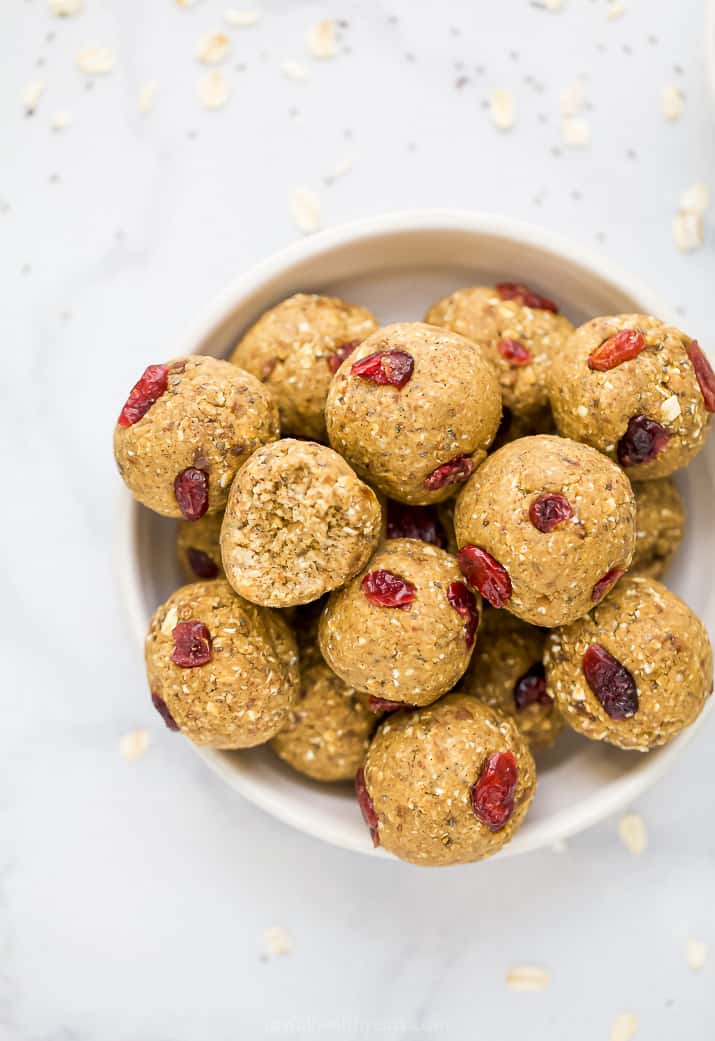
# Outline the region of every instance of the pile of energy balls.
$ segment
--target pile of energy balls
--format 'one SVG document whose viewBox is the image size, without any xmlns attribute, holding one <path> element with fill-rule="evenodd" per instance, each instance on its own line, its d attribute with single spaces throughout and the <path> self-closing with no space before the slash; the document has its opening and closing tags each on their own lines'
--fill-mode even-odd
<svg viewBox="0 0 715 1041">
<path fill-rule="evenodd" d="M 379 326 L 369 310 L 331 297 L 298 293 L 269 310 L 245 334 L 227 361 L 195 355 L 148 367 L 129 395 L 115 427 L 114 448 L 121 475 L 135 499 L 162 516 L 181 519 L 176 550 L 188 582 L 155 611 L 146 640 L 147 673 L 153 703 L 168 727 L 201 746 L 236 750 L 266 743 L 294 770 L 321 783 L 354 779 L 358 803 L 375 844 L 416 865 L 444 865 L 477 860 L 499 851 L 521 825 L 536 791 L 534 752 L 552 745 L 565 725 L 590 739 L 641 752 L 666 743 L 697 718 L 712 688 L 712 653 L 705 627 L 687 605 L 658 581 L 682 537 L 685 511 L 670 474 L 689 464 L 704 445 L 715 402 L 715 375 L 697 341 L 652 317 L 638 314 L 597 317 L 575 330 L 554 303 L 516 282 L 460 290 L 430 306 L 424 321 Z"/>
</svg>

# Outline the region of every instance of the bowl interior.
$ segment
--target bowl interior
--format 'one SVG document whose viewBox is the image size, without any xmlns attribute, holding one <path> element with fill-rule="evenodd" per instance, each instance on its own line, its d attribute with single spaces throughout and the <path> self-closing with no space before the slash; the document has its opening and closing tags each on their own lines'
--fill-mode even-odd
<svg viewBox="0 0 715 1041">
<path fill-rule="evenodd" d="M 439 220 L 406 227 L 405 217 L 382 228 L 358 226 L 292 248 L 229 287 L 175 354 L 194 352 L 225 356 L 242 332 L 268 307 L 297 290 L 327 292 L 370 307 L 381 321 L 420 320 L 431 302 L 459 287 L 505 280 L 521 280 L 559 301 L 562 310 L 577 324 L 597 314 L 642 311 L 664 315 L 662 306 L 642 287 L 593 258 L 584 257 L 529 229 L 499 231 L 467 217 L 460 221 Z M 526 823 L 501 855 L 527 851 L 569 836 L 628 803 L 660 774 L 690 735 L 685 733 L 665 748 L 645 755 L 625 752 L 568 733 L 541 759 L 538 791 Z M 349 785 L 324 786 L 297 775 L 265 747 L 242 752 L 200 752 L 233 787 L 275 816 L 326 841 L 361 852 L 384 856 L 383 851 L 373 849 Z M 174 548 L 175 525 L 132 503 L 127 494 L 120 540 L 120 573 L 137 636 L 142 638 L 153 609 L 183 582 L 176 563 Z M 713 594 L 704 561 L 712 559 L 715 542 L 710 516 L 715 480 L 715 453 L 711 445 L 677 481 L 686 499 L 689 521 L 686 537 L 668 576 L 668 584 L 694 608 L 713 632 Z"/>
</svg>

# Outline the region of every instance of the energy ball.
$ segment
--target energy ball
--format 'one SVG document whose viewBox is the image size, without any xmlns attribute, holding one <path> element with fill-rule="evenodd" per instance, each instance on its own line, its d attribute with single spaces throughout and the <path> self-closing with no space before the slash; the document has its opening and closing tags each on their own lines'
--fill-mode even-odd
<svg viewBox="0 0 715 1041">
<path fill-rule="evenodd" d="M 224 513 L 214 513 L 205 515 L 197 521 L 183 521 L 178 524 L 176 549 L 178 560 L 183 574 L 189 582 L 225 577 L 222 564 L 219 538 Z"/>
<path fill-rule="evenodd" d="M 479 620 L 480 600 L 465 586 L 454 558 L 435 546 L 413 539 L 388 540 L 364 569 L 347 586 L 331 595 L 320 619 L 319 636 L 321 651 L 328 665 L 348 684 L 371 695 L 371 705 L 378 710 L 428 704 L 452 688 L 466 669 L 472 654 Z"/>
<path fill-rule="evenodd" d="M 439 866 L 475 861 L 492 855 L 509 842 L 523 821 L 536 787 L 535 767 L 530 751 L 514 722 L 468 695 L 453 692 L 432 706 L 391 716 L 381 724 L 370 746 L 364 767 L 356 776 L 356 794 L 375 843 L 402 859 L 418 865 Z"/>
<path fill-rule="evenodd" d="M 713 661 L 711 648 L 704 625 L 683 601 L 655 580 L 639 576 L 629 576 L 620 583 L 611 596 L 587 616 L 549 635 L 545 653 L 547 688 L 555 698 L 568 724 L 588 738 L 606 741 L 621 748 L 645 751 L 666 743 L 697 718 L 713 688 Z"/>
<path fill-rule="evenodd" d="M 391 498 L 417 505 L 442 501 L 453 495 L 485 457 L 501 418 L 501 396 L 496 376 L 477 345 L 454 333 L 420 323 L 397 323 L 375 331 L 342 363 L 331 384 L 325 409 L 330 444 L 345 457 L 360 475 Z"/>
<path fill-rule="evenodd" d="M 266 312 L 249 330 L 234 349 L 230 360 L 262 381 L 270 390 L 278 403 L 282 432 L 321 441 L 327 441 L 324 415 L 325 403 L 331 379 L 340 364 L 358 344 L 378 327 L 374 316 L 366 309 L 333 297 L 310 294 L 296 294 Z"/>
<path fill-rule="evenodd" d="M 287 607 L 307 603 L 344 584 L 367 563 L 381 536 L 381 509 L 374 492 L 360 481 L 345 461 L 327 446 L 284 438 L 255 452 L 238 474 L 232 486 L 221 532 L 221 550 L 226 577 L 236 591 L 251 602 L 274 607 Z"/>
<path fill-rule="evenodd" d="M 541 435 L 513 441 L 489 457 L 459 494 L 454 512 L 460 566 L 466 578 L 496 608 L 504 607 L 523 620 L 546 628 L 566 624 L 587 613 L 610 589 L 631 564 L 635 542 L 635 501 L 629 480 L 614 463 L 590 447 L 559 437 Z"/>
<path fill-rule="evenodd" d="M 476 697 L 482 702 L 512 718 L 532 750 L 544 749 L 552 745 L 563 728 L 564 721 L 546 687 L 543 652 L 546 635 L 545 631 L 522 621 L 507 612 L 486 609 L 478 643 L 469 666 L 459 685 L 459 691 Z"/>
<path fill-rule="evenodd" d="M 665 572 L 682 539 L 685 522 L 685 511 L 683 501 L 677 489 L 669 477 L 650 481 L 633 483 L 636 505 L 636 546 L 631 571 L 656 579 L 660 578 Z"/>
<path fill-rule="evenodd" d="M 427 323 L 449 329 L 478 344 L 497 375 L 501 388 L 504 405 L 517 420 L 527 426 L 543 427 L 551 417 L 545 378 L 552 355 L 562 350 L 573 329 L 571 322 L 556 312 L 553 302 L 532 294 L 503 296 L 500 287 L 476 287 L 459 290 L 432 305 L 424 319 Z"/>
<path fill-rule="evenodd" d="M 698 344 L 679 330 L 647 315 L 630 314 L 593 319 L 576 330 L 564 350 L 553 356 L 549 377 L 549 394 L 558 432 L 596 448 L 618 462 L 634 481 L 661 478 L 690 463 L 704 445 L 715 400 L 715 375 Z"/>
<path fill-rule="evenodd" d="M 160 365 L 149 366 L 132 390 L 120 414 L 114 434 L 114 452 L 121 476 L 135 499 L 161 515 L 195 521 L 207 513 L 220 512 L 226 505 L 229 487 L 237 471 L 256 448 L 279 437 L 278 410 L 269 393 L 254 377 L 227 362 L 208 357 L 190 356 Z"/>
<path fill-rule="evenodd" d="M 196 745 L 227 749 L 251 747 L 269 741 L 287 722 L 299 692 L 298 652 L 294 636 L 278 613 L 255 605 L 236 595 L 225 580 L 192 583 L 178 590 L 153 614 L 145 645 L 147 676 L 154 705 L 170 729 L 179 730 Z"/>
</svg>

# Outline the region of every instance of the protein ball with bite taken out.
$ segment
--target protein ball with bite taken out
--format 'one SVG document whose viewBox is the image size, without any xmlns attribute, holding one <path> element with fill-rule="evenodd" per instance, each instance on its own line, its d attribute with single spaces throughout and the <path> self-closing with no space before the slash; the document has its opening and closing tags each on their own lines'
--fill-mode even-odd
<svg viewBox="0 0 715 1041">
<path fill-rule="evenodd" d="M 327 663 L 347 684 L 372 696 L 371 704 L 378 710 L 428 704 L 453 687 L 467 667 L 473 651 L 479 619 L 480 601 L 465 584 L 453 557 L 435 546 L 413 539 L 388 540 L 359 575 L 344 588 L 331 595 L 321 617 L 319 631 L 320 648 Z"/>
<path fill-rule="evenodd" d="M 114 435 L 114 449 L 121 476 L 135 499 L 163 516 L 197 520 L 206 513 L 220 512 L 226 504 L 229 488 L 237 471 L 256 448 L 279 438 L 278 409 L 269 393 L 253 376 L 224 361 L 210 357 L 190 356 L 159 365 L 149 366 L 132 390 L 119 417 Z"/>
<path fill-rule="evenodd" d="M 323 441 L 327 440 L 324 415 L 325 403 L 331 379 L 340 364 L 358 344 L 378 327 L 374 316 L 366 309 L 329 296 L 298 293 L 285 300 L 262 315 L 243 337 L 233 351 L 230 360 L 265 383 L 277 400 L 280 413 L 281 427 L 284 433 Z"/>
<path fill-rule="evenodd" d="M 298 653 L 294 635 L 278 613 L 255 605 L 237 596 L 225 580 L 192 583 L 179 589 L 153 614 L 145 645 L 146 670 L 153 703 L 170 729 L 179 730 L 196 745 L 227 749 L 251 747 L 269 741 L 287 722 L 299 691 Z"/>
<path fill-rule="evenodd" d="M 492 855 L 509 842 L 524 819 L 537 784 L 534 763 L 527 745 L 513 721 L 466 694 L 452 693 L 428 707 L 386 718 L 378 729 L 370 745 L 364 767 L 356 776 L 356 794 L 374 843 L 410 863 L 427 866 L 442 866 L 479 860 Z"/>
<path fill-rule="evenodd" d="M 224 513 L 214 513 L 205 515 L 197 521 L 183 521 L 178 524 L 176 549 L 178 560 L 183 573 L 189 582 L 224 577 L 220 548 L 220 531 Z"/>
<path fill-rule="evenodd" d="M 378 544 L 381 533 L 381 509 L 374 492 L 360 481 L 340 455 L 323 445 L 291 439 L 284 439 L 258 450 L 242 468 L 232 486 L 221 532 L 221 551 L 226 576 L 235 590 L 250 601 L 272 607 L 286 607 L 307 603 L 344 584 L 363 567 Z"/>
<path fill-rule="evenodd" d="M 526 622 L 548 627 L 565 624 L 587 613 L 607 593 L 630 565 L 635 545 L 635 502 L 631 486 L 623 471 L 603 455 L 585 445 L 559 437 L 540 435 L 510 442 L 488 458 L 459 495 L 455 509 L 455 527 L 459 549 L 458 560 L 465 577 L 496 608 L 504 607 Z"/>
<path fill-rule="evenodd" d="M 552 355 L 561 351 L 573 328 L 569 320 L 556 313 L 556 304 L 521 287 L 524 292 L 518 293 L 514 284 L 503 283 L 495 287 L 476 287 L 459 290 L 432 305 L 425 318 L 427 323 L 449 329 L 479 344 L 498 377 L 505 408 L 526 428 L 536 426 L 541 433 L 551 419 L 546 382 L 546 374 Z"/>
<path fill-rule="evenodd" d="M 656 579 L 660 578 L 665 572 L 682 539 L 685 522 L 684 502 L 670 477 L 644 482 L 632 482 L 636 503 L 636 547 L 630 571 Z"/>
<path fill-rule="evenodd" d="M 606 600 L 585 617 L 550 634 L 544 651 L 548 691 L 554 696 L 569 726 L 592 740 L 604 740 L 621 748 L 645 751 L 668 742 L 697 718 L 713 688 L 713 655 L 705 627 L 686 604 L 657 581 L 640 576 L 627 576 Z"/>
<path fill-rule="evenodd" d="M 513 719 L 532 750 L 547 748 L 552 745 L 563 728 L 564 722 L 552 696 L 547 692 L 543 662 L 543 649 L 547 632 L 524 622 L 507 612 L 486 609 L 478 643 L 469 666 L 459 685 L 459 691 L 476 697 L 485 704 L 497 709 Z"/>
<path fill-rule="evenodd" d="M 453 495 L 485 457 L 501 418 L 501 396 L 496 378 L 479 347 L 459 335 L 421 323 L 397 323 L 375 331 L 343 363 L 331 383 L 326 406 L 326 420 L 330 442 L 366 480 L 395 500 L 416 505 L 440 502 Z"/>
<path fill-rule="evenodd" d="M 634 481 L 661 478 L 689 464 L 704 445 L 715 400 L 715 375 L 699 345 L 681 331 L 647 315 L 627 314 L 593 319 L 575 331 L 564 350 L 553 357 L 548 379 L 550 400 L 559 433 L 590 445 L 619 463 Z"/>
</svg>

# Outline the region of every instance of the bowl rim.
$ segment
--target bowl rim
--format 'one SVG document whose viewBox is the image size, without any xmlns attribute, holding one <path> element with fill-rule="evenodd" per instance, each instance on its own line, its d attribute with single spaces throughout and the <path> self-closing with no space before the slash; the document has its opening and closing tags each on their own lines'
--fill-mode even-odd
<svg viewBox="0 0 715 1041">
<path fill-rule="evenodd" d="M 646 283 L 589 248 L 572 243 L 568 238 L 537 225 L 501 215 L 475 211 L 433 208 L 391 211 L 342 223 L 298 240 L 267 256 L 227 283 L 201 311 L 180 337 L 172 357 L 200 352 L 202 346 L 217 333 L 227 318 L 253 293 L 285 269 L 346 244 L 379 236 L 418 232 L 469 232 L 503 238 L 547 252 L 567 263 L 573 263 L 638 300 L 644 311 L 673 322 L 672 311 Z M 621 777 L 608 782 L 605 787 L 574 807 L 558 811 L 535 825 L 516 848 L 509 844 L 496 856 L 505 856 L 540 849 L 572 836 L 625 807 L 664 774 L 706 714 L 709 704 L 696 721 L 654 756 L 648 756 Z M 230 768 L 223 752 L 191 746 L 212 770 L 245 798 L 280 821 L 334 846 L 394 861 L 386 852 L 357 846 L 338 831 L 314 819 L 307 810 L 286 809 L 280 799 L 272 796 L 263 783 Z M 113 552 L 117 580 L 131 632 L 143 648 L 146 625 L 137 547 L 141 509 L 124 486 L 120 488 Z"/>
</svg>

